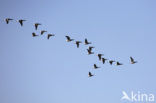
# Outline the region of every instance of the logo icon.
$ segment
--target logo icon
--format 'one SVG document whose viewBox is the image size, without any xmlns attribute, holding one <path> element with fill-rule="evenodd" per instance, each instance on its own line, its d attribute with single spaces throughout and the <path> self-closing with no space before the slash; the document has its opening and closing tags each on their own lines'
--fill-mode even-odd
<svg viewBox="0 0 156 103">
<path fill-rule="evenodd" d="M 123 97 L 122 96 L 121 100 L 127 100 L 131 101 L 131 99 L 130 99 L 125 91 L 122 91 Z"/>
</svg>

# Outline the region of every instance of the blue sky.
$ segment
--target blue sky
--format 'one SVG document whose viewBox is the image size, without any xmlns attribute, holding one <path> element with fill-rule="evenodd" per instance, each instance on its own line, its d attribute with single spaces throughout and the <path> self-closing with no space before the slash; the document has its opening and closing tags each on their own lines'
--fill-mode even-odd
<svg viewBox="0 0 156 103">
<path fill-rule="evenodd" d="M 118 102 L 122 103 L 121 99 L 123 90 L 128 92 L 133 91 L 139 91 L 143 93 L 152 93 L 156 95 L 156 86 L 155 79 L 156 67 L 155 62 L 156 54 L 156 28 L 156 1 L 154 0 L 39 0 L 12 0 L 14 1 L 6 0 L 1 0 L 0 3 L 0 48 L 0 103 L 96 103 L 113 103 Z M 94 55 L 88 56 L 86 49 L 88 46 L 81 44 L 79 50 L 74 43 L 67 43 L 66 40 L 65 35 L 69 35 L 76 40 L 84 41 L 85 38 L 92 42 L 92 45 L 95 46 L 94 53 L 103 53 L 105 58 L 117 60 L 123 63 L 123 66 L 110 66 L 108 63 L 104 65 L 98 61 L 98 57 Z M 33 38 L 31 34 L 33 32 L 39 33 L 42 30 L 46 30 L 50 33 L 54 33 L 56 37 L 47 40 L 45 35 Z M 8 17 L 12 18 L 16 20 L 21 19 L 25 19 L 27 20 L 22 28 L 15 20 L 8 25 L 3 20 Z M 132 66 L 129 61 L 130 55 L 139 62 Z M 33 24 L 38 22 L 43 25 L 38 27 L 38 31 L 35 31 Z M 93 68 L 93 64 L 95 63 L 102 68 L 95 70 Z M 91 78 L 88 78 L 88 72 L 91 71 L 95 76 Z"/>
</svg>

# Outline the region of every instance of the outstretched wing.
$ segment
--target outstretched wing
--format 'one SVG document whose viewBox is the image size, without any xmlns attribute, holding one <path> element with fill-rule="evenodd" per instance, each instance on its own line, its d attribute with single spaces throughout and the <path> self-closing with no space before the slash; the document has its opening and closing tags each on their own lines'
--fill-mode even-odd
<svg viewBox="0 0 156 103">
<path fill-rule="evenodd" d="M 76 43 L 77 47 L 78 49 L 79 47 L 79 42 Z"/>
<path fill-rule="evenodd" d="M 70 37 L 68 36 L 65 37 L 69 40 L 70 40 Z"/>
<path fill-rule="evenodd" d="M 88 42 L 86 38 L 85 41 L 86 45 Z"/>
<path fill-rule="evenodd" d="M 134 59 L 131 57 L 130 56 L 131 62 L 134 62 Z"/>
</svg>

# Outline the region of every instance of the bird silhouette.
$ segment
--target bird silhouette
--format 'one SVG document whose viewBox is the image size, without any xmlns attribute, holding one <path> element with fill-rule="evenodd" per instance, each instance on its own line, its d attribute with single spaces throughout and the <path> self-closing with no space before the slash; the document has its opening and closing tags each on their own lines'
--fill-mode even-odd
<svg viewBox="0 0 156 103">
<path fill-rule="evenodd" d="M 101 59 L 103 55 L 104 54 L 97 54 L 98 57 L 101 62 Z"/>
<path fill-rule="evenodd" d="M 19 22 L 21 26 L 23 26 L 23 22 L 27 20 L 20 19 L 20 20 L 17 21 Z"/>
<path fill-rule="evenodd" d="M 98 67 L 95 63 L 94 65 L 94 69 L 97 69 L 101 67 Z"/>
<path fill-rule="evenodd" d="M 130 56 L 131 64 L 133 64 L 137 63 L 137 61 L 133 61 L 135 60 L 131 57 Z"/>
<path fill-rule="evenodd" d="M 65 41 L 70 42 L 74 40 L 75 39 L 72 39 L 68 36 L 64 36 L 68 39 Z"/>
<path fill-rule="evenodd" d="M 102 58 L 102 63 L 105 64 L 105 61 L 109 59 Z"/>
<path fill-rule="evenodd" d="M 90 77 L 94 76 L 90 71 L 88 74 L 89 78 Z"/>
<path fill-rule="evenodd" d="M 96 47 L 91 46 L 90 45 L 88 49 L 89 49 L 91 52 L 93 48 L 94 48 Z"/>
<path fill-rule="evenodd" d="M 91 44 L 92 43 L 87 41 L 89 40 L 86 39 L 85 40 L 85 45 Z"/>
<path fill-rule="evenodd" d="M 114 62 L 116 62 L 112 60 L 109 61 L 110 65 L 114 64 L 112 63 Z"/>
<path fill-rule="evenodd" d="M 46 32 L 48 31 L 42 30 L 41 31 L 41 35 L 42 35 Z"/>
<path fill-rule="evenodd" d="M 53 34 L 48 34 L 47 37 L 48 40 L 51 36 L 56 36 Z"/>
<path fill-rule="evenodd" d="M 116 63 L 117 66 L 122 65 L 124 64 L 117 62 Z"/>
<path fill-rule="evenodd" d="M 7 25 L 8 24 L 10 23 L 8 22 L 14 20 L 10 18 L 6 18 L 5 20 Z"/>
<path fill-rule="evenodd" d="M 88 53 L 88 55 L 93 54 L 95 53 L 91 51 L 92 50 L 87 49 Z"/>
<path fill-rule="evenodd" d="M 35 35 L 37 34 L 33 32 L 32 35 L 34 37 L 38 36 L 39 35 Z"/>
<path fill-rule="evenodd" d="M 81 41 L 77 41 L 75 43 L 77 46 L 78 49 L 81 42 L 82 43 Z"/>
<path fill-rule="evenodd" d="M 39 25 L 42 25 L 39 23 L 35 23 L 34 25 L 36 30 L 37 30 Z"/>
</svg>

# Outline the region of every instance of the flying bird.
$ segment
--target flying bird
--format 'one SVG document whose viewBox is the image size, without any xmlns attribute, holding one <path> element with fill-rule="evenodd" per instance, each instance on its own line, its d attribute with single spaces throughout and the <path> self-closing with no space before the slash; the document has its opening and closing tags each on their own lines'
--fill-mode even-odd
<svg viewBox="0 0 156 103">
<path fill-rule="evenodd" d="M 104 54 L 99 54 L 97 55 L 100 61 L 101 61 L 101 59 L 103 55 Z"/>
<path fill-rule="evenodd" d="M 122 65 L 124 64 L 117 62 L 116 63 L 117 66 Z"/>
<path fill-rule="evenodd" d="M 19 22 L 21 26 L 23 26 L 23 22 L 27 20 L 20 19 L 20 20 L 17 21 Z"/>
<path fill-rule="evenodd" d="M 87 49 L 88 53 L 88 55 L 93 54 L 95 53 L 91 51 L 92 50 Z"/>
<path fill-rule="evenodd" d="M 88 74 L 89 78 L 90 77 L 94 76 L 90 71 Z"/>
<path fill-rule="evenodd" d="M 96 47 L 91 46 L 90 45 L 88 49 L 89 49 L 91 52 L 93 48 L 94 48 Z"/>
<path fill-rule="evenodd" d="M 102 58 L 103 65 L 104 63 L 105 65 L 105 61 L 109 59 Z"/>
<path fill-rule="evenodd" d="M 75 39 L 72 39 L 68 36 L 64 36 L 68 39 L 65 41 L 70 42 L 74 40 Z"/>
<path fill-rule="evenodd" d="M 137 63 L 137 61 L 133 61 L 135 60 L 131 57 L 130 56 L 131 64 L 133 64 Z"/>
<path fill-rule="evenodd" d="M 41 35 L 42 35 L 46 32 L 48 31 L 42 30 L 41 31 Z"/>
<path fill-rule="evenodd" d="M 95 63 L 94 65 L 94 69 L 97 69 L 101 67 L 98 67 Z"/>
<path fill-rule="evenodd" d="M 81 41 L 77 41 L 75 43 L 77 46 L 78 49 L 81 42 L 82 43 Z"/>
<path fill-rule="evenodd" d="M 116 62 L 112 60 L 109 61 L 110 65 L 114 64 L 112 63 L 114 62 Z"/>
<path fill-rule="evenodd" d="M 56 36 L 53 34 L 48 34 L 47 37 L 48 40 L 51 36 Z"/>
<path fill-rule="evenodd" d="M 39 23 L 35 23 L 34 25 L 36 30 L 37 30 L 39 25 L 42 25 Z"/>
<path fill-rule="evenodd" d="M 92 43 L 87 41 L 89 40 L 86 39 L 85 40 L 85 45 L 91 44 Z"/>
<path fill-rule="evenodd" d="M 32 35 L 34 37 L 38 36 L 39 35 L 35 35 L 37 34 L 33 32 Z"/>
<path fill-rule="evenodd" d="M 10 18 L 6 18 L 5 20 L 7 25 L 8 24 L 10 23 L 8 22 L 14 20 Z"/>
</svg>

